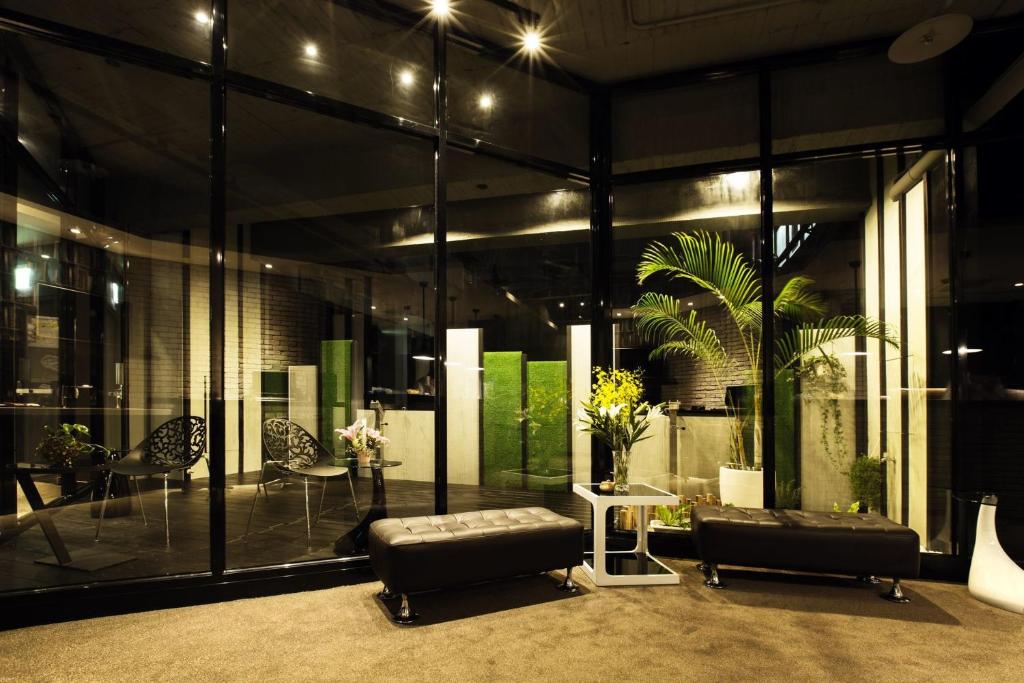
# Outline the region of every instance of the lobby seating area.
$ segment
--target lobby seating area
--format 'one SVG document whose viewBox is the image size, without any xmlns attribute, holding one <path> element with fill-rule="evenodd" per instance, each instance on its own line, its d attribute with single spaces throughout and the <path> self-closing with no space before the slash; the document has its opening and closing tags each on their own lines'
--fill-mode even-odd
<svg viewBox="0 0 1024 683">
<path fill-rule="evenodd" d="M 1024 0 L 47 0 L 0 0 L 0 680 L 903 680 L 1020 678 L 1024 637 L 1024 220 L 1018 179 L 1024 144 Z"/>
</svg>

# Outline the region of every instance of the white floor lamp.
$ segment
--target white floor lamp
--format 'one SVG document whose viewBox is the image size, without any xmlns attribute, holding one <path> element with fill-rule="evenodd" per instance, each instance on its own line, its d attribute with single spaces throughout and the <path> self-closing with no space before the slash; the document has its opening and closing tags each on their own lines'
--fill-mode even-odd
<svg viewBox="0 0 1024 683">
<path fill-rule="evenodd" d="M 993 495 L 987 495 L 982 499 L 977 523 L 976 536 L 969 577 L 969 592 L 977 599 L 1003 609 L 1024 614 L 1024 570 L 1013 561 L 1002 548 L 997 537 L 995 522 L 997 497 Z"/>
</svg>

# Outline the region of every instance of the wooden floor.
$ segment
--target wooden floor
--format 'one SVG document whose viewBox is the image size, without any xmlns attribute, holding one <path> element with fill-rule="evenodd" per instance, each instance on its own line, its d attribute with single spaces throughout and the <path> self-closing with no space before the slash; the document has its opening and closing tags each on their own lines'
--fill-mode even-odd
<svg viewBox="0 0 1024 683">
<path fill-rule="evenodd" d="M 137 499 L 133 495 L 131 515 L 104 519 L 100 543 L 93 542 L 96 525 L 88 501 L 62 507 L 52 517 L 70 553 L 94 548 L 115 551 L 132 557 L 131 561 L 93 572 L 43 565 L 35 560 L 54 557 L 43 534 L 30 515 L 0 520 L 0 592 L 108 580 L 208 571 L 209 567 L 209 500 L 206 479 L 197 479 L 184 491 L 172 488 L 169 495 L 171 547 L 165 545 L 162 489 L 143 490 L 143 503 L 149 524 L 144 526 Z M 310 546 L 306 542 L 305 497 L 301 480 L 270 486 L 269 495 L 257 497 L 251 531 L 246 537 L 246 524 L 256 491 L 255 475 L 230 482 L 226 494 L 227 532 L 227 563 L 229 568 L 255 567 L 335 557 L 333 541 L 357 524 L 358 518 L 346 481 L 329 482 L 320 521 L 313 527 Z M 449 485 L 449 512 L 541 505 L 590 525 L 590 506 L 569 491 L 555 493 Z M 434 514 L 434 488 L 432 483 L 388 479 L 386 486 L 389 516 L 406 516 Z M 361 517 L 369 509 L 372 491 L 368 478 L 356 481 L 356 496 Z M 321 484 L 310 482 L 310 510 L 314 516 L 321 497 Z M 58 486 L 40 480 L 37 485 L 45 501 L 57 496 Z M 29 510 L 28 505 L 22 500 L 19 510 Z"/>
</svg>

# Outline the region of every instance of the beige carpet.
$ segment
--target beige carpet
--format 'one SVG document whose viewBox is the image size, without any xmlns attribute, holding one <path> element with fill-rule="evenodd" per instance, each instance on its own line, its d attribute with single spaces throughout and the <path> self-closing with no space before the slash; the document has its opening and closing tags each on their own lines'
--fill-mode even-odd
<svg viewBox="0 0 1024 683">
<path fill-rule="evenodd" d="M 363 584 L 313 592 L 90 620 L 0 633 L 0 680 L 9 681 L 283 681 L 350 680 L 357 681 L 642 680 L 646 681 L 835 680 L 1021 680 L 1024 676 L 1024 617 L 977 604 L 962 585 L 922 582 L 906 583 L 911 605 L 895 605 L 877 598 L 878 587 L 856 585 L 846 580 L 736 571 L 722 573 L 729 589 L 716 592 L 703 588 L 691 563 L 679 563 L 683 585 L 667 587 L 598 589 L 581 582 L 585 591 L 570 598 L 554 589 L 555 577 L 536 577 L 421 596 L 413 605 L 424 617 L 417 627 L 395 627 L 373 597 L 380 584 Z"/>
</svg>

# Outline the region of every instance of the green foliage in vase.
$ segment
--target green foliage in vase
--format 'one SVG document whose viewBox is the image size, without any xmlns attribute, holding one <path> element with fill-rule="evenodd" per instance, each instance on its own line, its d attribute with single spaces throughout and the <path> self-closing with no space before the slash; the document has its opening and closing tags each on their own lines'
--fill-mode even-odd
<svg viewBox="0 0 1024 683">
<path fill-rule="evenodd" d="M 848 476 L 851 493 L 857 500 L 866 504 L 870 511 L 879 509 L 881 499 L 882 477 L 882 460 L 862 455 L 862 456 L 855 458 L 849 469 Z"/>
<path fill-rule="evenodd" d="M 590 400 L 582 403 L 578 413 L 579 431 L 593 433 L 607 443 L 611 449 L 628 451 L 637 443 L 651 437 L 646 434 L 652 419 L 662 414 L 662 404 L 652 405 L 642 400 L 643 390 L 640 370 L 630 371 L 619 369 L 606 370 L 595 366 L 595 379 Z"/>
<path fill-rule="evenodd" d="M 762 334 L 762 295 L 759 273 L 747 258 L 717 234 L 697 231 L 692 233 L 673 233 L 674 243 L 651 242 L 646 248 L 637 267 L 637 280 L 642 285 L 654 276 L 691 283 L 710 293 L 725 311 L 737 333 L 742 352 L 739 358 L 732 357 L 722 341 L 725 330 L 717 331 L 702 320 L 698 312 L 671 295 L 646 291 L 633 307 L 639 334 L 657 345 L 651 354 L 652 359 L 677 354 L 702 362 L 709 371 L 723 396 L 726 392 L 726 382 L 742 373 L 754 391 L 748 415 L 730 408 L 733 425 L 731 448 L 734 460 L 739 466 L 761 468 Z M 811 288 L 813 280 L 799 275 L 788 279 L 777 291 L 771 309 L 777 322 L 774 348 L 772 354 L 775 377 L 796 366 L 810 353 L 840 339 L 855 337 L 871 337 L 898 348 L 897 339 L 883 322 L 860 315 L 826 316 L 826 304 Z M 754 433 L 753 454 L 747 454 L 743 441 L 743 429 L 748 419 L 752 420 Z"/>
<path fill-rule="evenodd" d="M 87 425 L 63 423 L 55 430 L 48 425 L 43 427 L 46 435 L 37 447 L 35 453 L 54 466 L 63 467 L 70 467 L 81 458 L 94 452 L 100 452 L 106 457 L 110 452 L 108 448 L 88 442 L 90 433 Z"/>
<path fill-rule="evenodd" d="M 801 393 L 804 397 L 818 401 L 819 415 L 821 421 L 820 442 L 825 456 L 840 473 L 845 471 L 848 453 L 843 425 L 840 398 L 849 390 L 846 381 L 847 373 L 841 362 L 832 354 L 808 355 L 800 364 L 797 374 L 801 381 Z"/>
</svg>

